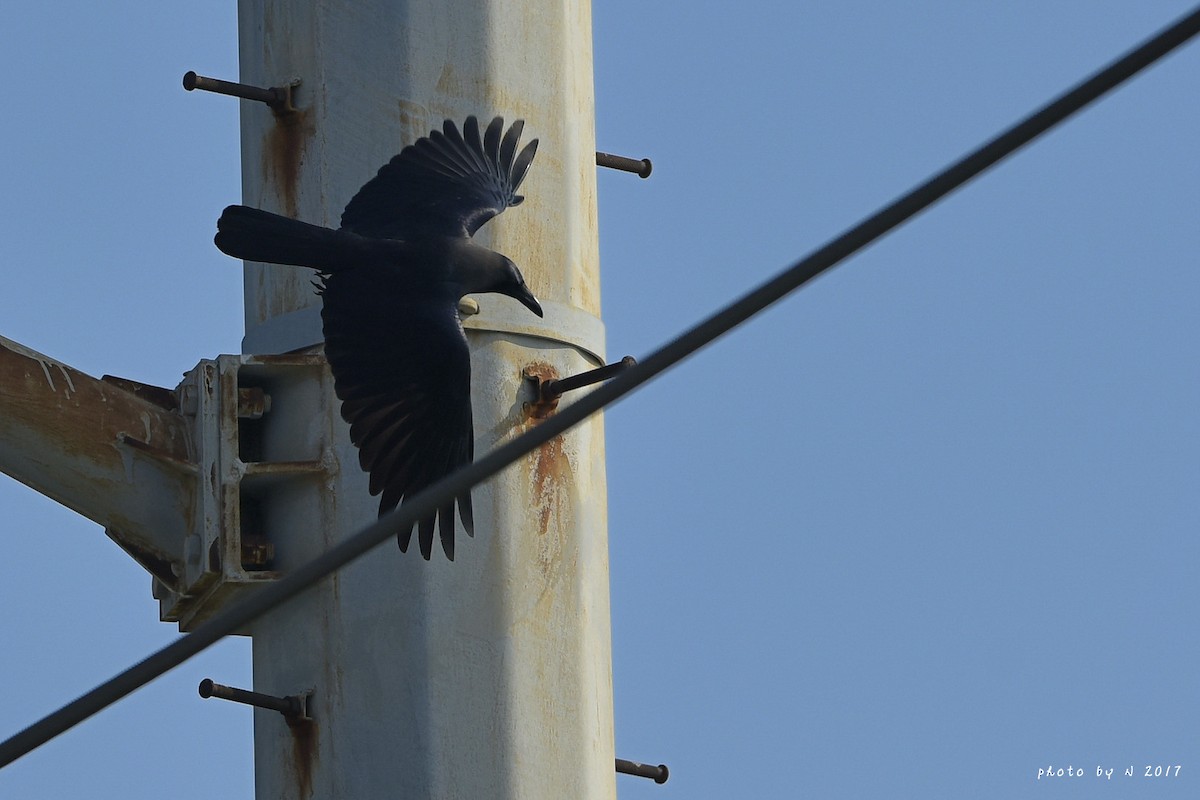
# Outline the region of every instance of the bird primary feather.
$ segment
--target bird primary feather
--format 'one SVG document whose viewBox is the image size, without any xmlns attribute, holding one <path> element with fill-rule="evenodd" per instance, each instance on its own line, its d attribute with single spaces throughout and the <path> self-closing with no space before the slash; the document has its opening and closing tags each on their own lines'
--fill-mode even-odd
<svg viewBox="0 0 1200 800">
<path fill-rule="evenodd" d="M 503 119 L 496 116 L 481 135 L 477 118 L 468 116 L 461 133 L 452 120 L 405 148 L 378 171 L 347 204 L 337 231 L 240 205 L 226 208 L 219 219 L 215 244 L 223 253 L 247 260 L 318 269 L 325 347 L 337 394 L 372 495 L 380 495 L 380 515 L 473 460 L 469 349 L 456 309 L 464 294 L 495 291 L 514 298 L 540 317 L 543 311 L 512 260 L 470 241 L 475 232 L 491 218 L 524 199 L 516 193 L 536 153 L 536 138 L 517 153 L 523 122 L 515 121 L 505 133 Z M 454 559 L 454 501 L 416 523 L 422 556 L 430 558 L 435 527 L 448 559 Z M 457 497 L 458 514 L 468 535 L 474 535 L 470 491 Z M 398 535 L 400 550 L 407 552 L 412 529 Z"/>
</svg>

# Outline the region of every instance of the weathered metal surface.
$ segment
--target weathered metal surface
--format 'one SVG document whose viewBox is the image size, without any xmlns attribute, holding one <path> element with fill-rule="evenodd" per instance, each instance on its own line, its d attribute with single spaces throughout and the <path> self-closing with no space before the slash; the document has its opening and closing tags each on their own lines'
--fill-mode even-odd
<svg viewBox="0 0 1200 800">
<path fill-rule="evenodd" d="M 129 392 L 142 399 L 152 403 L 166 410 L 173 411 L 178 410 L 178 398 L 173 390 L 162 387 L 155 386 L 128 379 L 105 374 L 101 376 L 100 380 Z"/>
<path fill-rule="evenodd" d="M 107 534 L 161 581 L 173 584 L 182 563 L 186 525 L 196 505 L 196 479 L 191 467 L 188 426 L 182 416 L 166 407 L 168 390 L 116 379 L 99 380 L 0 336 L 0 470 L 105 527 Z"/>
<path fill-rule="evenodd" d="M 259 798 L 368 797 L 611 798 L 615 796 L 603 424 L 596 418 L 474 490 L 476 536 L 461 538 L 455 562 L 404 557 L 392 546 L 370 554 L 265 618 L 253 629 L 255 690 L 276 696 L 313 691 L 313 723 L 302 738 L 273 712 L 255 712 L 256 790 Z M 481 453 L 538 422 L 523 411 L 531 396 L 521 370 L 537 362 L 563 377 L 604 364 L 603 326 L 600 322 L 589 3 L 577 0 L 547 6 L 504 0 L 315 0 L 244 0 L 239 4 L 241 81 L 265 87 L 297 75 L 304 81 L 293 98 L 305 125 L 286 132 L 268 108 L 242 103 L 243 203 L 334 227 L 346 202 L 395 152 L 451 117 L 520 118 L 542 145 L 522 189 L 528 199 L 481 230 L 480 242 L 513 258 L 548 313 L 541 321 L 502 297 L 474 297 L 464 321 L 472 351 L 476 450 Z M 300 440 L 321 442 L 330 473 L 322 491 L 299 497 L 265 520 L 264 535 L 276 544 L 275 570 L 286 571 L 373 519 L 377 508 L 331 395 L 328 417 L 300 431 Z M 309 270 L 247 264 L 245 351 L 284 353 L 320 342 L 321 326 Z"/>
</svg>

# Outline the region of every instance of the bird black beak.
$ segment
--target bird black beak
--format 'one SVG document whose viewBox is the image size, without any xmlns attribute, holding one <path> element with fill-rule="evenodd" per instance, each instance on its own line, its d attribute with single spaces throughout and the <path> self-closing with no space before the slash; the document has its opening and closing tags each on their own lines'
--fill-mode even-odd
<svg viewBox="0 0 1200 800">
<path fill-rule="evenodd" d="M 511 291 L 505 293 L 517 300 L 539 317 L 544 317 L 543 311 L 539 303 L 527 286 L 522 283 Z"/>
</svg>

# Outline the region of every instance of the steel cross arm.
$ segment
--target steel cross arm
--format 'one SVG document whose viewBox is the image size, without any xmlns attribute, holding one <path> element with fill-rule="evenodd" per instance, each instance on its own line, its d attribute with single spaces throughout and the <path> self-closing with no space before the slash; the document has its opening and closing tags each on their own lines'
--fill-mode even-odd
<svg viewBox="0 0 1200 800">
<path fill-rule="evenodd" d="M 453 498 L 524 456 L 689 356 L 807 282 L 895 228 L 1199 33 L 1200 12 L 1198 8 L 952 165 L 857 224 L 772 279 L 690 329 L 637 364 L 524 433 L 424 491 L 399 508 L 238 605 L 221 612 L 186 635 L 0 744 L 0 766 L 6 765 L 185 661 L 378 545 L 432 513 Z"/>
<path fill-rule="evenodd" d="M 105 527 L 107 533 L 147 569 L 168 584 L 174 581 L 170 565 L 179 562 L 196 490 L 195 467 L 189 461 L 187 424 L 183 416 L 167 407 L 174 399 L 169 391 L 112 378 L 97 379 L 0 336 L 0 471 Z"/>
</svg>

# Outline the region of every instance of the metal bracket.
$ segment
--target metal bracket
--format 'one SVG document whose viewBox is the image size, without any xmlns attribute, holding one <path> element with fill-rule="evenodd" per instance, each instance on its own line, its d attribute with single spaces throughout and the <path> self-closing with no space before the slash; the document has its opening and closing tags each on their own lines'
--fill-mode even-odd
<svg viewBox="0 0 1200 800">
<path fill-rule="evenodd" d="M 492 295 L 483 298 L 467 297 L 480 311 L 462 318 L 463 327 L 468 331 L 490 331 L 539 338 L 572 346 L 594 363 L 603 364 L 605 360 L 605 329 L 601 319 L 577 307 L 549 300 L 541 301 L 545 316 L 541 318 L 534 317 L 522 306 L 511 299 Z M 472 307 L 468 301 L 468 310 Z"/>
<path fill-rule="evenodd" d="M 322 357 L 310 354 L 284 355 L 224 355 L 200 362 L 176 389 L 178 409 L 189 425 L 193 464 L 177 464 L 128 435 L 120 440 L 123 446 L 193 475 L 199 486 L 182 549 L 183 559 L 176 574 L 156 573 L 152 594 L 160 602 L 160 619 L 176 622 L 186 632 L 230 603 L 278 579 L 282 565 L 290 563 L 286 545 L 268 537 L 267 530 L 278 530 L 297 514 L 311 513 L 295 495 L 307 495 L 325 480 L 328 431 L 309 421 L 324 418 L 324 406 L 332 395 L 330 376 Z"/>
<path fill-rule="evenodd" d="M 543 299 L 544 318 L 533 317 L 525 308 L 509 298 L 494 296 L 479 299 L 468 295 L 459 302 L 459 310 L 466 331 L 487 331 L 534 337 L 572 346 L 597 365 L 605 362 L 605 330 L 602 320 L 578 307 Z M 323 344 L 320 301 L 316 298 L 311 304 L 247 328 L 242 344 L 243 352 L 263 354 L 285 353 Z"/>
</svg>

